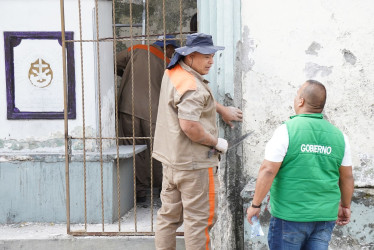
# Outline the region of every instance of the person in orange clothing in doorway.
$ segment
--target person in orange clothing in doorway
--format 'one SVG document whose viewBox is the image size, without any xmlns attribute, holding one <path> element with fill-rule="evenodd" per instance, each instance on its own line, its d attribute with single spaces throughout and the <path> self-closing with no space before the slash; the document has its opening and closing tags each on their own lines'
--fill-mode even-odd
<svg viewBox="0 0 374 250">
<path fill-rule="evenodd" d="M 187 35 L 186 46 L 178 48 L 166 70 L 162 81 L 154 144 L 153 157 L 161 162 L 163 166 L 163 178 L 161 196 L 162 205 L 157 214 L 155 238 L 156 250 L 176 249 L 176 230 L 184 222 L 184 235 L 186 249 L 191 250 L 210 249 L 210 240 L 209 233 L 216 220 L 216 212 L 218 199 L 217 194 L 219 185 L 217 175 L 219 160 L 218 153 L 208 157 L 208 153 L 213 147 L 223 155 L 227 150 L 228 144 L 226 140 L 218 137 L 218 131 L 216 117 L 216 112 L 220 113 L 223 120 L 231 125 L 230 121 L 242 121 L 242 111 L 234 107 L 226 107 L 216 102 L 209 86 L 209 82 L 204 77 L 209 71 L 214 62 L 213 58 L 216 52 L 225 48 L 220 46 L 214 46 L 212 36 L 201 33 Z"/>
<path fill-rule="evenodd" d="M 162 78 L 165 68 L 174 52 L 177 47 L 175 37 L 171 35 L 167 35 L 164 37 L 159 37 L 157 41 L 150 45 L 148 50 L 148 45 L 137 44 L 118 54 L 116 59 L 117 69 L 117 74 L 123 78 L 119 89 L 119 99 L 118 104 L 120 127 L 122 136 L 129 137 L 133 137 L 133 121 L 134 123 L 134 137 L 149 137 L 154 134 L 157 115 L 158 103 L 160 89 Z M 151 178 L 150 163 L 151 159 L 150 152 L 150 140 L 142 139 L 136 139 L 135 144 L 140 144 L 147 145 L 147 150 L 137 154 L 135 158 L 136 168 L 136 198 L 137 202 L 145 202 L 147 189 L 150 188 Z M 153 162 L 153 183 L 155 188 L 161 189 L 162 175 L 162 164 L 155 159 Z M 130 138 L 121 142 L 126 145 L 131 145 L 134 143 Z M 134 111 L 134 118 L 132 115 Z M 151 93 L 150 99 L 149 92 Z"/>
</svg>

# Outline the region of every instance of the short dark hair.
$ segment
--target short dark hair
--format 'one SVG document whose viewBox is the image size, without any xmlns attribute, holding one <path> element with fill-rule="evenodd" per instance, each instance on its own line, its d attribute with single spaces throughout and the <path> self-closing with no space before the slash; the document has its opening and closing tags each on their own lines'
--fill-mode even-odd
<svg viewBox="0 0 374 250">
<path fill-rule="evenodd" d="M 314 110 L 318 110 L 322 111 L 324 107 L 326 100 L 327 95 L 325 86 L 321 83 L 319 81 L 313 80 L 308 80 L 305 82 L 309 84 L 305 87 L 305 88 L 302 94 L 303 95 L 306 102 L 310 108 Z"/>
</svg>

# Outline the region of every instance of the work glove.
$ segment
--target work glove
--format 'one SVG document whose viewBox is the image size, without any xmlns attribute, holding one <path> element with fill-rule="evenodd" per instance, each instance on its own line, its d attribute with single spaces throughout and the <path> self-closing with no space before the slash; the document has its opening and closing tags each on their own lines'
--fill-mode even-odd
<svg viewBox="0 0 374 250">
<path fill-rule="evenodd" d="M 218 138 L 218 141 L 216 145 L 215 144 L 215 148 L 218 149 L 216 150 L 223 154 L 227 152 L 228 147 L 228 143 L 227 140 L 226 140 L 222 138 Z"/>
</svg>

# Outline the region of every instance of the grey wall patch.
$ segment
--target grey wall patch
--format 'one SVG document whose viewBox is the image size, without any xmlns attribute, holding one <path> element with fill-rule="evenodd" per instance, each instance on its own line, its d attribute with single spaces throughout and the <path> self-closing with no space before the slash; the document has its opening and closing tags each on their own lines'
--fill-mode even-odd
<svg viewBox="0 0 374 250">
<path fill-rule="evenodd" d="M 305 66 L 304 71 L 308 79 L 314 78 L 316 75 L 320 73 L 321 78 L 322 77 L 330 75 L 332 72 L 333 66 L 327 67 L 329 66 L 322 66 L 315 63 L 308 62 Z"/>
<path fill-rule="evenodd" d="M 306 54 L 315 55 L 317 56 L 318 54 L 318 52 L 316 52 L 322 48 L 322 46 L 320 44 L 314 41 L 311 44 L 305 52 Z"/>
<path fill-rule="evenodd" d="M 245 72 L 249 72 L 247 71 L 251 70 L 255 63 L 251 56 L 253 54 L 255 47 L 254 42 L 252 38 L 250 38 L 250 32 L 248 26 L 244 26 L 243 33 L 242 38 L 243 36 L 243 43 L 241 52 L 242 52 L 241 62 L 242 70 Z"/>
<path fill-rule="evenodd" d="M 346 62 L 347 62 L 353 65 L 356 63 L 357 59 L 355 55 L 350 51 L 345 49 L 343 49 L 342 52 Z"/>
</svg>

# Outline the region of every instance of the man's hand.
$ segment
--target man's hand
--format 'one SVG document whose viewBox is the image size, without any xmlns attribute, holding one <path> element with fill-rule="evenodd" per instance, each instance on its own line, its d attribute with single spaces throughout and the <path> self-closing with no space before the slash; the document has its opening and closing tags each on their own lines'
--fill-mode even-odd
<svg viewBox="0 0 374 250">
<path fill-rule="evenodd" d="M 253 224 L 252 221 L 252 217 L 255 216 L 259 217 L 260 211 L 261 213 L 261 208 L 254 208 L 250 206 L 249 208 L 248 206 L 247 213 L 247 218 L 248 222 L 252 225 Z"/>
<path fill-rule="evenodd" d="M 222 114 L 222 118 L 225 122 L 226 123 L 232 128 L 234 128 L 234 125 L 230 122 L 233 121 L 239 121 L 241 122 L 243 117 L 242 112 L 241 110 L 235 107 L 229 106 L 230 107 L 225 107 L 226 111 L 223 113 Z"/>
<path fill-rule="evenodd" d="M 223 154 L 225 154 L 226 153 L 228 148 L 228 144 L 227 140 L 226 140 L 222 138 L 218 138 L 218 141 L 216 145 L 215 144 L 215 148 Z"/>
<path fill-rule="evenodd" d="M 349 223 L 350 222 L 351 212 L 350 208 L 343 207 L 340 205 L 339 204 L 338 219 L 336 220 L 336 224 L 343 226 Z"/>
<path fill-rule="evenodd" d="M 216 102 L 216 109 L 217 111 L 221 116 L 225 123 L 229 125 L 232 128 L 234 128 L 234 125 L 230 122 L 235 121 L 242 121 L 243 115 L 241 110 L 237 108 L 232 106 L 226 107 Z"/>
<path fill-rule="evenodd" d="M 342 226 L 348 224 L 350 220 L 351 213 L 350 208 L 351 200 L 354 190 L 354 181 L 352 171 L 352 166 L 341 166 L 339 169 L 339 175 L 340 173 L 339 182 L 339 186 L 341 193 L 341 199 L 338 212 L 338 218 L 336 222 L 337 225 L 341 225 Z"/>
</svg>

